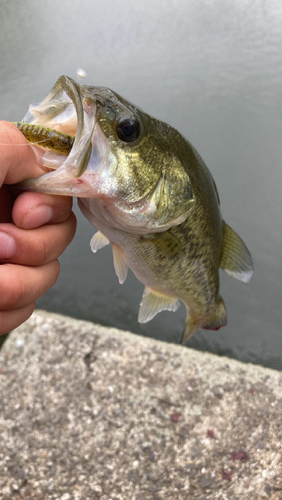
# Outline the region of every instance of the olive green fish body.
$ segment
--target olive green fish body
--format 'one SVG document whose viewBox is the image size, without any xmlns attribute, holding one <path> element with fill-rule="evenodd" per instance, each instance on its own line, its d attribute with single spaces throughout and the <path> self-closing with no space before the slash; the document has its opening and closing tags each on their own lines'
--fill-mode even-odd
<svg viewBox="0 0 282 500">
<path fill-rule="evenodd" d="M 55 170 L 37 179 L 24 181 L 23 188 L 47 193 L 78 196 L 81 211 L 99 231 L 91 239 L 91 249 L 95 252 L 110 243 L 112 247 L 115 270 L 121 284 L 126 278 L 129 267 L 145 287 L 138 318 L 140 322 L 147 322 L 162 310 L 177 310 L 180 299 L 187 306 L 187 319 L 182 341 L 186 339 L 200 328 L 217 329 L 226 324 L 226 313 L 223 301 L 219 294 L 219 267 L 235 278 L 247 283 L 253 274 L 253 263 L 247 248 L 239 237 L 222 219 L 218 194 L 214 181 L 207 167 L 193 146 L 175 129 L 145 113 L 111 90 L 103 87 L 80 86 L 68 77 L 61 77 L 45 100 L 36 107 L 31 107 L 24 120 L 30 123 L 52 127 L 54 122 L 61 130 L 70 131 L 76 122 L 75 141 L 67 158 L 58 163 L 58 156 L 48 151 L 48 165 Z"/>
</svg>

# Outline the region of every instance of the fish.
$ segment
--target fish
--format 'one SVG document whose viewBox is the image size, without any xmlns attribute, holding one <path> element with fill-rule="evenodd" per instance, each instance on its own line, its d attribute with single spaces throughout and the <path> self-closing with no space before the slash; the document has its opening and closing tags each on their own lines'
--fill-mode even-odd
<svg viewBox="0 0 282 500">
<path fill-rule="evenodd" d="M 126 280 L 128 269 L 132 270 L 138 280 L 145 285 L 138 316 L 139 323 L 146 323 L 163 310 L 176 311 L 182 301 L 187 308 L 187 316 L 181 341 L 185 342 L 200 329 L 217 330 L 227 324 L 227 317 L 225 305 L 219 291 L 219 268 L 242 283 L 248 283 L 252 276 L 254 267 L 251 255 L 241 238 L 222 218 L 219 197 L 215 181 L 203 160 L 192 144 L 173 127 L 151 116 L 107 87 L 79 85 L 71 77 L 61 76 L 45 99 L 37 105 L 31 105 L 22 122 L 38 140 L 38 144 L 32 144 L 41 165 L 47 168 L 47 172 L 40 177 L 23 181 L 20 188 L 55 195 L 76 196 L 81 211 L 97 230 L 90 242 L 91 248 L 94 253 L 111 243 L 115 271 L 121 285 Z M 45 129 L 62 135 L 62 141 L 69 144 L 65 150 L 49 143 L 47 153 L 43 146 Z M 36 135 L 35 131 L 40 129 L 41 133 Z"/>
</svg>

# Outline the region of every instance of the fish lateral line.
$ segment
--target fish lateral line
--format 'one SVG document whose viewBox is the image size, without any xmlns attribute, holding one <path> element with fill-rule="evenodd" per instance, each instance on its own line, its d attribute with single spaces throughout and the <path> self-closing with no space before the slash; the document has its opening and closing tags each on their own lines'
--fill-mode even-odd
<svg viewBox="0 0 282 500">
<path fill-rule="evenodd" d="M 39 125 L 29 123 L 21 122 L 12 122 L 21 132 L 25 137 L 29 143 L 35 144 L 39 144 L 43 147 L 57 152 L 66 155 L 70 154 L 72 147 L 76 136 L 72 136 L 63 132 Z"/>
</svg>

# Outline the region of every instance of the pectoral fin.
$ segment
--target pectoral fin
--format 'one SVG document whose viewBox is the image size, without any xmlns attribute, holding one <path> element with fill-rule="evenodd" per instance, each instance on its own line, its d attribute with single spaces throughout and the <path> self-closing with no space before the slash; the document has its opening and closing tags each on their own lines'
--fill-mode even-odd
<svg viewBox="0 0 282 500">
<path fill-rule="evenodd" d="M 117 245 L 112 243 L 113 257 L 115 270 L 119 280 L 119 284 L 123 284 L 126 279 L 128 271 L 128 267 L 126 263 L 123 250 Z"/>
<path fill-rule="evenodd" d="M 100 249 L 109 244 L 111 242 L 99 231 L 97 231 L 93 236 L 90 242 L 90 246 L 93 253 L 95 253 Z"/>
<path fill-rule="evenodd" d="M 158 313 L 163 310 L 176 311 L 180 304 L 176 298 L 170 297 L 154 290 L 148 287 L 145 287 L 141 303 L 138 318 L 139 323 L 145 323 L 149 321 Z"/>
<path fill-rule="evenodd" d="M 224 236 L 223 249 L 219 268 L 220 267 L 223 270 L 229 275 L 240 281 L 247 283 L 249 282 L 252 276 L 253 272 L 253 263 L 252 258 L 246 246 L 240 237 L 224 222 Z"/>
</svg>

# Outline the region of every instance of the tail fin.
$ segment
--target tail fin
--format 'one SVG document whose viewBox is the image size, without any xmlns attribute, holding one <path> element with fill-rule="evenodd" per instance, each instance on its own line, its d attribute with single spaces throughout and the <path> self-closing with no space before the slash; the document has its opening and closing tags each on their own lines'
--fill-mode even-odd
<svg viewBox="0 0 282 500">
<path fill-rule="evenodd" d="M 217 303 L 216 302 L 216 307 L 214 311 L 210 316 L 206 317 L 204 322 L 205 323 L 201 324 L 201 328 L 211 330 L 217 330 L 226 325 L 227 323 L 227 317 L 225 305 L 223 300 L 220 296 L 219 299 Z"/>
<path fill-rule="evenodd" d="M 227 324 L 227 318 L 226 311 L 223 299 L 220 296 L 219 299 L 215 306 L 213 313 L 208 316 L 202 318 L 200 317 L 196 318 L 188 313 L 184 331 L 181 341 L 183 343 L 200 328 L 211 330 L 217 330 Z"/>
</svg>

